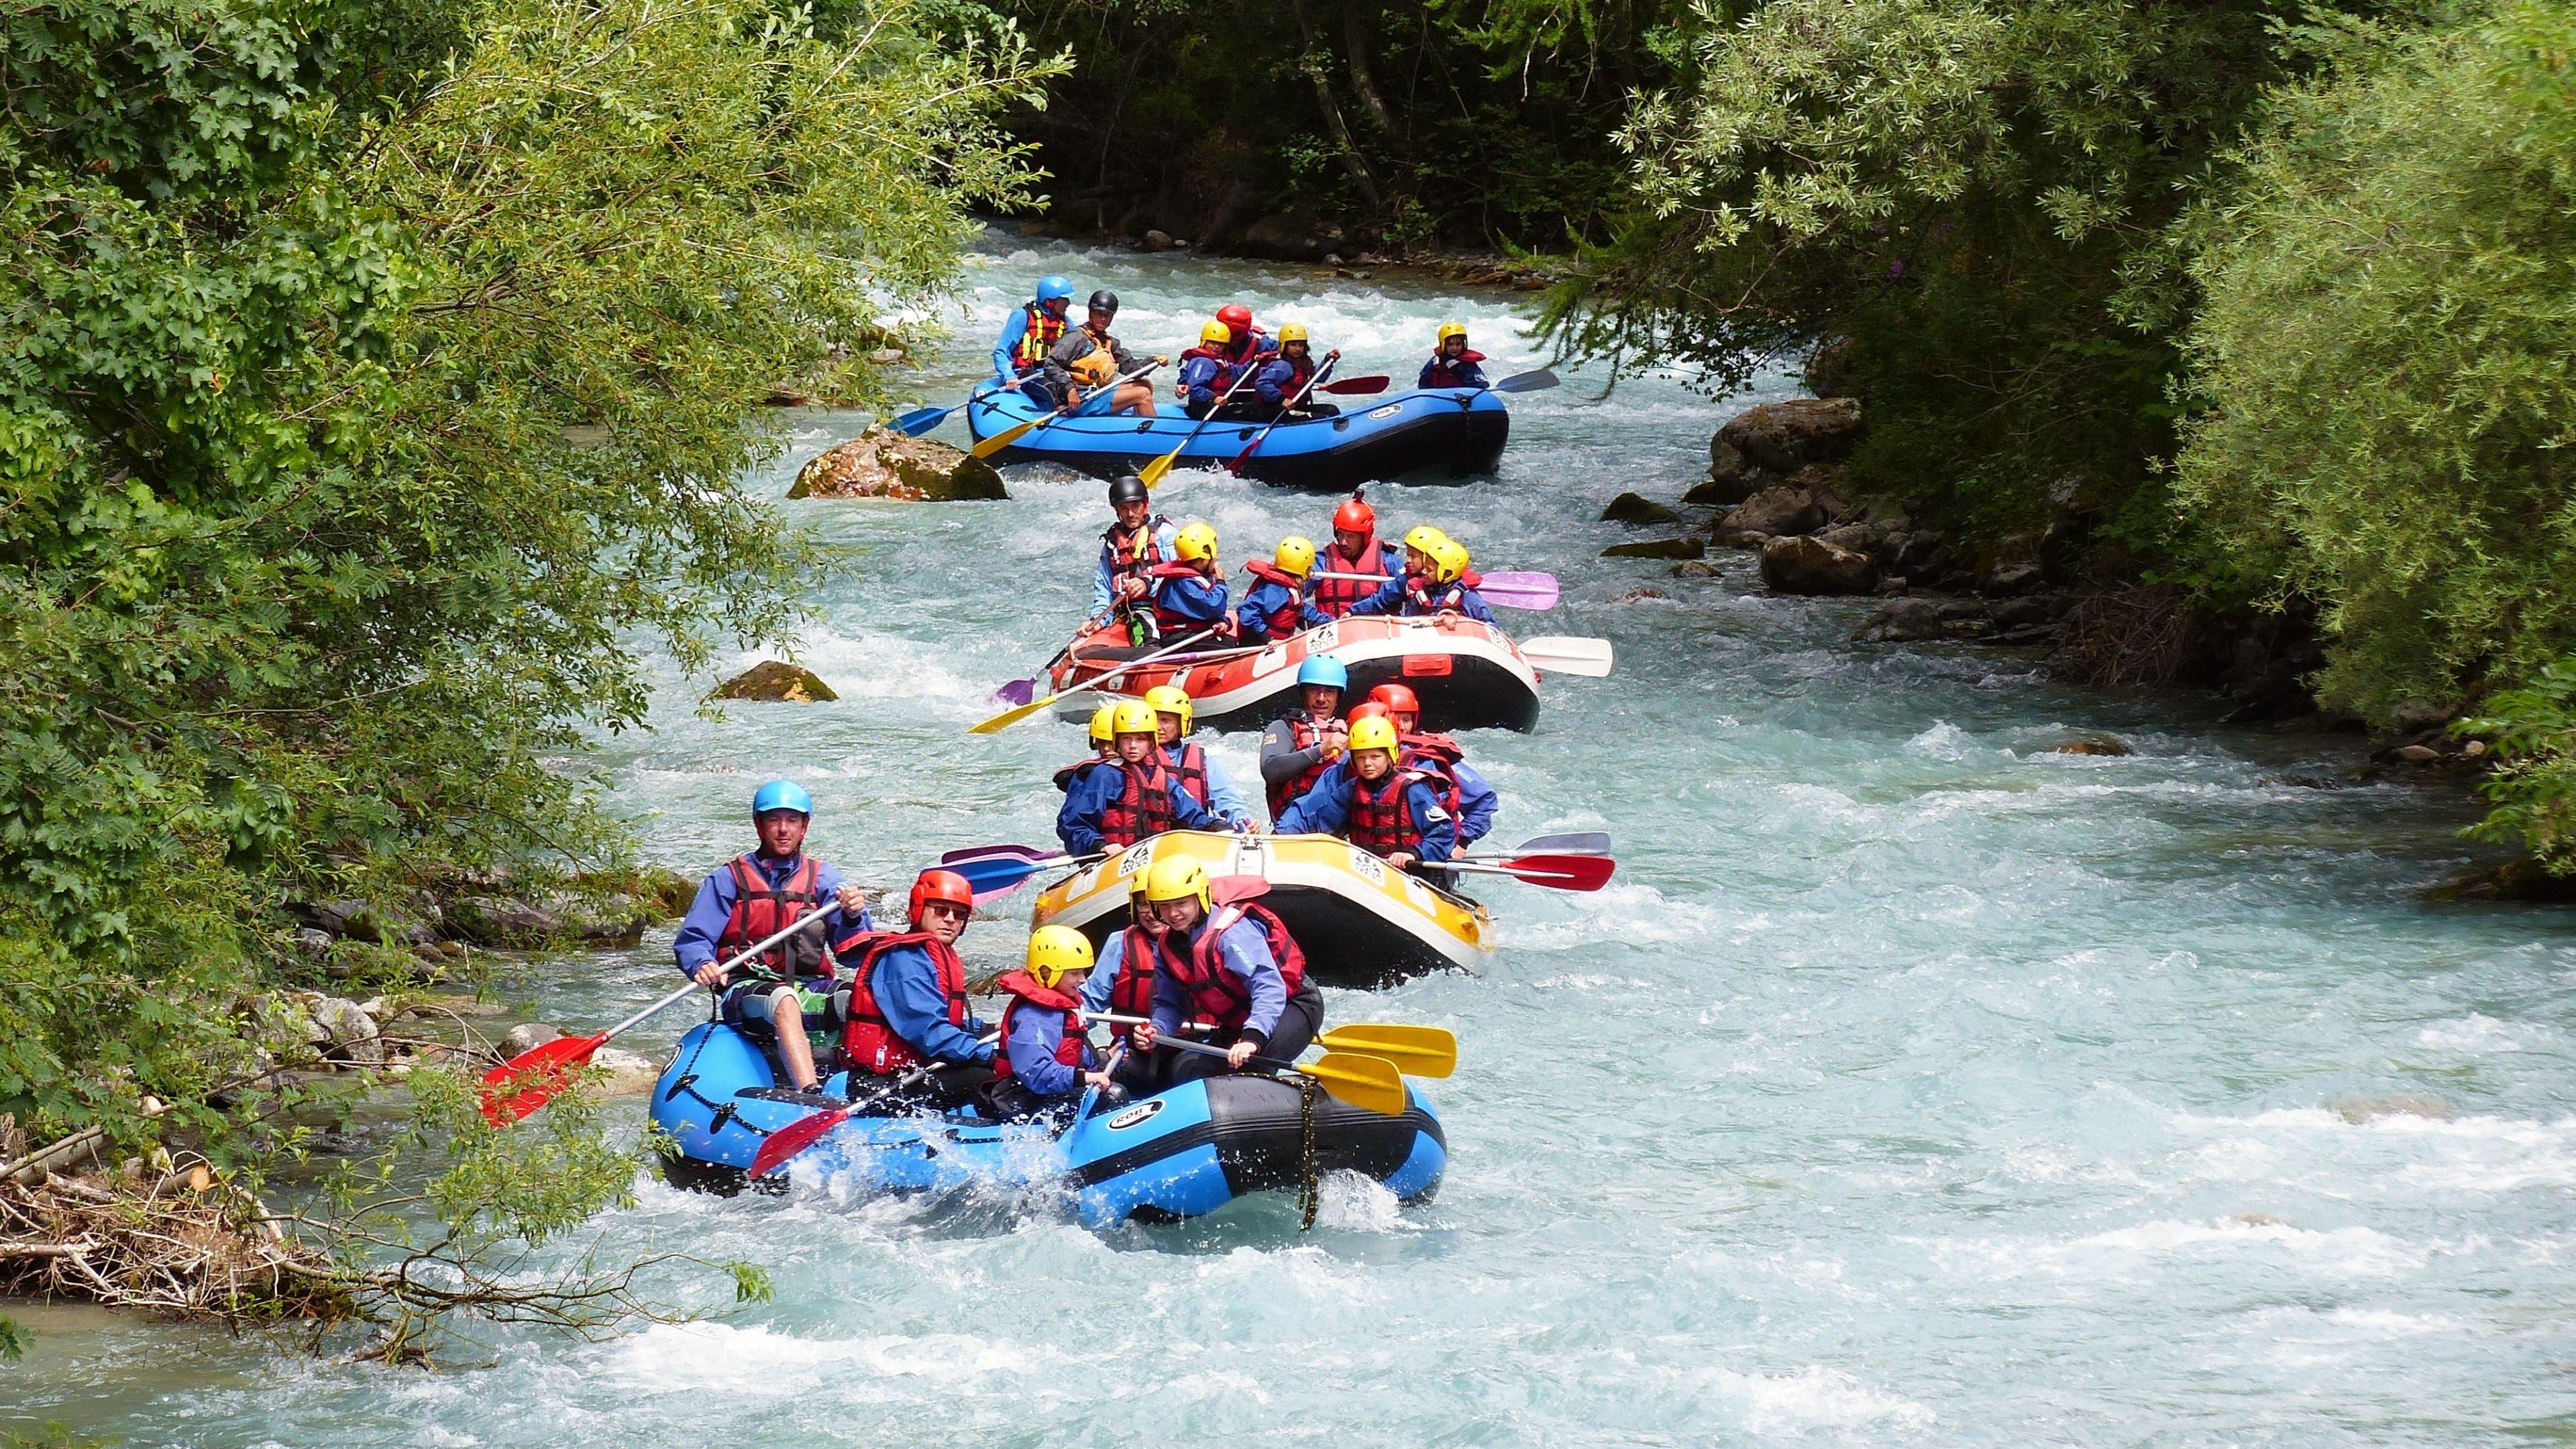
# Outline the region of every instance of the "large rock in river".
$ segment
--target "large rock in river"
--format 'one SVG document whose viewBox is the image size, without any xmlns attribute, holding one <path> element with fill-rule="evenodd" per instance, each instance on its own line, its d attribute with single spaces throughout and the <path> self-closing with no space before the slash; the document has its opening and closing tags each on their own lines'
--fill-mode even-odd
<svg viewBox="0 0 2576 1449">
<path fill-rule="evenodd" d="M 1750 535 L 1766 537 L 1806 534 L 1824 525 L 1828 515 L 1813 493 L 1804 488 L 1782 485 L 1761 490 L 1718 519 L 1715 531 L 1721 541 L 1740 542 Z"/>
<path fill-rule="evenodd" d="M 1836 463 L 1847 457 L 1863 436 L 1864 428 L 1859 401 L 1851 397 L 1795 400 L 1755 406 L 1724 424 L 1712 444 L 1713 474 L 1726 464 L 1725 449 L 1730 449 L 1752 466 L 1779 474 L 1790 474 L 1810 465 Z"/>
<path fill-rule="evenodd" d="M 858 438 L 836 446 L 806 464 L 788 493 L 789 498 L 879 498 L 928 501 L 996 500 L 1008 497 L 1000 475 L 991 464 L 946 444 L 932 440 L 908 437 L 874 424 Z"/>
<path fill-rule="evenodd" d="M 812 671 L 788 663 L 765 660 L 715 688 L 707 697 L 713 700 L 738 700 L 764 702 L 828 702 L 837 700 L 837 694 Z"/>
<path fill-rule="evenodd" d="M 1763 548 L 1759 567 L 1765 584 L 1777 592 L 1811 595 L 1874 593 L 1880 580 L 1877 565 L 1869 555 L 1828 542 L 1818 537 L 1773 537 Z"/>
</svg>

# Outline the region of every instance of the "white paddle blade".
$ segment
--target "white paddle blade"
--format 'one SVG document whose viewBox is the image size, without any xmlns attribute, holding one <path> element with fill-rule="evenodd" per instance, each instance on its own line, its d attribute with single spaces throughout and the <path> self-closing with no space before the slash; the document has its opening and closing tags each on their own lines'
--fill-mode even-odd
<svg viewBox="0 0 2576 1449">
<path fill-rule="evenodd" d="M 1609 677 L 1613 666 L 1613 647 L 1607 639 L 1564 636 L 1549 636 L 1518 641 L 1519 652 L 1532 666 L 1542 672 L 1596 678 Z"/>
</svg>

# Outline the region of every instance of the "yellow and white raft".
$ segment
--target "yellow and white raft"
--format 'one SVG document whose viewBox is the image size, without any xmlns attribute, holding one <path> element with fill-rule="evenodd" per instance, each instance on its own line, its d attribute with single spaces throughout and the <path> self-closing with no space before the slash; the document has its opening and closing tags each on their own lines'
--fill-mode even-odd
<svg viewBox="0 0 2576 1449">
<path fill-rule="evenodd" d="M 1279 915 L 1307 955 L 1309 972 L 1323 985 L 1373 987 L 1405 976 L 1446 967 L 1467 968 L 1495 946 L 1495 923 L 1486 907 L 1450 894 L 1335 836 L 1252 836 L 1180 830 L 1151 838 L 1060 881 L 1038 896 L 1031 927 L 1059 924 L 1076 927 L 1098 944 L 1129 923 L 1130 884 L 1160 856 L 1182 852 L 1200 860 L 1212 878 L 1251 875 L 1269 883 L 1260 903 Z"/>
</svg>

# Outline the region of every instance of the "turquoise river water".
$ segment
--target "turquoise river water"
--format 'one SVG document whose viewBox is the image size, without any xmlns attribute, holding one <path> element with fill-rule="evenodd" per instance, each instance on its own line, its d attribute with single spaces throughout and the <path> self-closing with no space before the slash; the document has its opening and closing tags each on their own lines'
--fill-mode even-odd
<svg viewBox="0 0 2576 1449">
<path fill-rule="evenodd" d="M 1619 840 L 1619 878 L 1596 896 L 1491 886 L 1506 941 L 1481 970 L 1332 998 L 1332 1015 L 1454 1025 L 1465 1064 L 1436 1085 L 1454 1157 L 1436 1202 L 1402 1210 L 1369 1184 L 1333 1181 L 1311 1235 L 1284 1198 L 1175 1228 L 1085 1232 L 1042 1201 L 709 1200 L 652 1184 L 581 1243 L 613 1258 L 676 1248 L 770 1264 L 777 1300 L 737 1312 L 700 1276 L 669 1283 L 713 1318 L 590 1342 L 503 1332 L 484 1367 L 396 1371 L 92 1315 L 39 1314 L 36 1352 L 0 1375 L 0 1429 L 55 1421 L 138 1445 L 1047 1445 L 2480 1444 L 2576 1439 L 2576 936 L 2565 913 L 2435 905 L 2419 893 L 2466 863 L 2459 805 L 2389 784 L 2323 790 L 2285 783 L 2357 764 L 2353 738 L 2224 730 L 2204 701 L 2109 697 L 2050 686 L 2024 654 L 1849 643 L 1868 603 L 1766 597 L 1741 556 L 1707 580 L 1595 555 L 1625 534 L 1596 515 L 1623 488 L 1671 499 L 1701 472 L 1712 426 L 1746 402 L 1569 370 L 1565 389 L 1515 400 L 1512 448 L 1493 481 L 1374 490 L 1390 532 L 1431 519 L 1471 544 L 1481 564 L 1561 573 L 1566 605 L 1515 627 L 1614 639 L 1614 678 L 1551 681 L 1540 731 L 1469 738 L 1506 800 L 1499 837 L 1598 827 Z M 654 856 L 696 872 L 747 844 L 747 794 L 776 773 L 814 788 L 818 850 L 882 885 L 953 845 L 1051 838 L 1050 769 L 1081 749 L 1075 728 L 1046 721 L 970 739 L 992 687 L 1042 661 L 1084 611 L 1102 494 L 1096 481 L 1021 469 L 1007 504 L 787 504 L 788 515 L 855 549 L 853 566 L 812 581 L 823 617 L 798 643 L 841 702 L 693 712 L 705 682 L 668 673 L 654 730 L 604 747 Z M 953 399 L 1006 305 L 1051 268 L 1126 295 L 1122 334 L 1174 350 L 1216 303 L 1240 298 L 1408 381 L 1439 318 L 1463 315 L 1505 372 L 1541 361 L 1512 296 L 1000 241 L 979 258 L 961 336 L 922 394 Z M 1332 499 L 1188 473 L 1158 496 L 1219 528 L 1229 566 L 1290 530 L 1321 537 Z M 551 973 L 549 1020 L 602 1023 L 671 984 L 665 937 Z M 813 411 L 754 489 L 782 494 L 797 465 L 865 420 Z M 965 939 L 979 970 L 1014 957 L 1025 935 L 1024 896 Z M 2049 753 L 2069 733 L 2103 729 L 2137 747 L 2124 759 Z M 1232 735 L 1216 752 L 1248 774 L 1253 740 Z M 656 1050 L 688 1023 L 678 1012 L 643 1034 Z"/>
</svg>

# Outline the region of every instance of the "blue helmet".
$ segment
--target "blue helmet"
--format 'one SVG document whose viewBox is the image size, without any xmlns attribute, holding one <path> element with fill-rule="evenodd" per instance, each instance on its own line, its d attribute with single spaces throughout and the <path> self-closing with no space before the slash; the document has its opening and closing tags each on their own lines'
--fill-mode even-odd
<svg viewBox="0 0 2576 1449">
<path fill-rule="evenodd" d="M 1348 671 L 1341 661 L 1328 656 L 1316 656 L 1305 659 L 1298 672 L 1296 681 L 1299 686 L 1315 685 L 1347 690 L 1349 681 Z"/>
<path fill-rule="evenodd" d="M 753 798 L 753 813 L 757 816 L 775 810 L 792 810 L 810 817 L 813 812 L 813 799 L 806 790 L 792 781 L 782 779 L 771 781 L 759 787 Z"/>
<path fill-rule="evenodd" d="M 1040 302 L 1071 298 L 1075 290 L 1073 282 L 1066 276 L 1059 274 L 1050 274 L 1039 281 L 1035 298 Z"/>
</svg>

